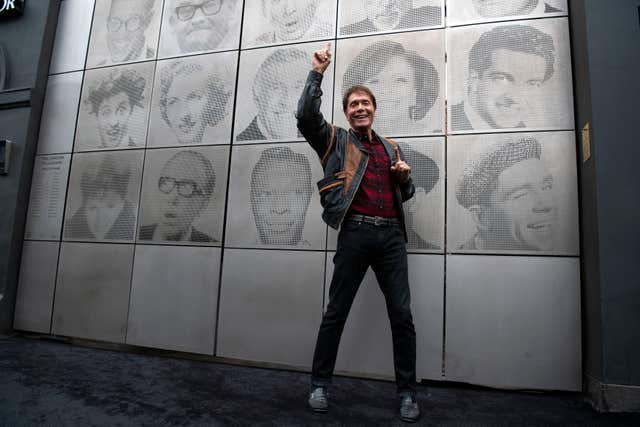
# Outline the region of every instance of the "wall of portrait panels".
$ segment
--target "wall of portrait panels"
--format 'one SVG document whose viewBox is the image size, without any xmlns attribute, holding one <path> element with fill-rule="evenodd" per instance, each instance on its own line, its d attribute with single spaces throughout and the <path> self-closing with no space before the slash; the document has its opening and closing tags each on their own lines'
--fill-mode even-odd
<svg viewBox="0 0 640 427">
<path fill-rule="evenodd" d="M 318 155 L 304 140 L 296 126 L 297 103 L 310 67 L 312 53 L 330 42 L 334 60 L 323 77 L 321 110 L 326 121 L 345 127 L 341 95 L 352 84 L 367 84 L 378 97 L 374 130 L 398 142 L 404 160 L 410 164 L 417 195 L 405 204 L 413 313 L 418 337 L 418 378 L 507 386 L 579 390 L 580 351 L 577 182 L 567 1 L 371 0 L 63 0 L 42 120 L 34 174 L 15 323 L 18 329 L 310 369 L 316 334 L 328 296 L 338 232 L 323 223 L 316 183 L 324 176 Z M 337 366 L 338 371 L 391 378 L 393 373 L 390 333 L 383 299 L 371 273 L 365 279 L 346 328 Z"/>
</svg>

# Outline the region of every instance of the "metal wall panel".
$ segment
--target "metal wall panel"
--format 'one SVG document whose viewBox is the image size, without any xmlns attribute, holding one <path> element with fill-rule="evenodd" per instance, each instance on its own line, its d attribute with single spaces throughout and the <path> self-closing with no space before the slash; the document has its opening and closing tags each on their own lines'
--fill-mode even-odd
<svg viewBox="0 0 640 427">
<path fill-rule="evenodd" d="M 326 227 L 320 218 L 321 210 L 319 198 L 315 183 L 323 176 L 317 156 L 308 144 L 293 143 L 286 144 L 239 146 L 233 147 L 227 223 L 226 245 L 232 247 L 245 247 L 307 249 L 324 249 Z"/>
<path fill-rule="evenodd" d="M 173 350 L 213 355 L 217 308 L 220 257 L 221 251 L 217 248 L 136 246 L 126 343 L 131 344 Z"/>
<path fill-rule="evenodd" d="M 337 2 L 333 0 L 300 0 L 283 2 L 278 0 L 245 0 L 245 9 L 242 40 L 242 48 L 334 38 L 336 31 L 335 27 Z"/>
<path fill-rule="evenodd" d="M 239 45 L 241 17 L 243 3 L 242 0 L 235 0 L 204 2 L 186 2 L 182 0 L 165 0 L 159 51 L 159 58 L 228 49 L 237 49 Z"/>
<path fill-rule="evenodd" d="M 238 54 L 234 51 L 158 62 L 155 78 L 148 139 L 148 147 L 212 144 L 230 144 L 235 81 Z"/>
<path fill-rule="evenodd" d="M 139 224 L 137 239 L 139 243 L 153 243 L 221 245 L 226 192 L 229 146 L 210 146 L 173 149 L 150 150 L 146 155 Z"/>
<path fill-rule="evenodd" d="M 338 32 L 340 37 L 364 34 L 381 33 L 442 26 L 444 22 L 444 0 L 422 0 L 402 1 L 356 0 L 339 2 L 339 28 Z"/>
<path fill-rule="evenodd" d="M 336 371 L 366 375 L 380 375 L 394 378 L 393 357 L 393 350 L 390 327 L 384 298 L 373 272 L 369 268 L 361 285 L 351 310 L 343 333 L 336 363 Z M 409 280 L 411 292 L 411 306 L 416 332 L 417 360 L 417 378 L 442 379 L 442 358 L 444 303 L 444 257 L 432 255 L 410 255 L 408 260 L 409 264 Z M 332 258 L 335 253 L 329 253 L 327 259 L 327 268 L 325 294 L 325 309 L 329 298 L 329 287 L 334 269 Z"/>
<path fill-rule="evenodd" d="M 324 252 L 238 250 L 230 249 L 225 251 L 220 299 L 220 311 L 216 354 L 220 356 L 248 360 L 277 363 L 310 368 L 317 330 L 321 321 L 325 256 Z"/>
<path fill-rule="evenodd" d="M 62 155 L 37 156 L 34 165 L 25 231 L 25 239 L 42 240 L 60 240 L 65 198 L 69 173 L 71 154 Z"/>
<path fill-rule="evenodd" d="M 574 128 L 570 47 L 567 17 L 550 19 L 522 21 L 514 23 L 488 24 L 447 29 L 449 131 L 459 133 L 516 129 L 523 130 L 566 130 Z"/>
<path fill-rule="evenodd" d="M 94 7 L 94 0 L 65 0 L 60 2 L 60 7 L 58 21 L 49 72 L 51 74 L 80 70 L 84 69 L 85 63 Z"/>
<path fill-rule="evenodd" d="M 336 81 L 334 98 L 335 124 L 348 128 L 348 124 L 342 110 L 342 96 L 351 86 L 363 84 L 371 89 L 376 97 L 377 103 L 376 116 L 373 126 L 374 130 L 387 137 L 428 135 L 444 133 L 445 120 L 444 113 L 444 30 L 434 30 L 421 32 L 349 39 L 337 41 L 336 74 Z"/>
<path fill-rule="evenodd" d="M 134 245 L 106 244 L 62 243 L 56 287 L 52 330 L 53 334 L 120 343 L 124 343 L 126 330 Z"/>
<path fill-rule="evenodd" d="M 59 242 L 36 242 L 24 241 L 20 270 L 20 278 L 17 291 L 13 328 L 17 329 L 47 334 L 50 332 L 52 311 L 59 246 Z"/>
<path fill-rule="evenodd" d="M 155 59 L 159 35 L 163 1 L 159 0 L 96 0 L 87 61 L 87 68 L 119 64 L 129 62 Z"/>
<path fill-rule="evenodd" d="M 237 100 L 243 100 L 236 104 L 234 143 L 277 141 L 303 141 L 304 139 L 297 129 L 295 115 L 299 98 L 310 70 L 310 58 L 316 50 L 323 48 L 325 44 L 321 42 L 246 51 L 241 53 Z M 327 121 L 331 121 L 331 115 L 333 75 L 333 65 L 330 65 L 324 75 L 321 87 L 324 93 L 321 111 Z"/>
<path fill-rule="evenodd" d="M 499 387 L 540 389 L 581 390 L 581 375 L 580 276 L 578 258 L 473 256 L 447 255 L 446 332 L 445 355 L 445 379 Z"/>
<path fill-rule="evenodd" d="M 37 148 L 37 154 L 68 153 L 72 151 L 77 114 L 83 75 L 82 71 L 49 76 L 44 102 Z"/>
<path fill-rule="evenodd" d="M 545 132 L 521 134 L 453 136 L 449 138 L 448 151 L 449 178 L 448 183 L 448 242 L 449 252 L 521 253 L 542 254 L 575 255 L 579 254 L 578 203 L 575 140 L 574 132 Z"/>
<path fill-rule="evenodd" d="M 567 15 L 567 0 L 500 0 L 496 1 L 476 0 L 447 0 L 447 25 L 451 26 L 496 21 L 525 19 L 538 18 L 547 18 L 557 16 Z"/>
</svg>

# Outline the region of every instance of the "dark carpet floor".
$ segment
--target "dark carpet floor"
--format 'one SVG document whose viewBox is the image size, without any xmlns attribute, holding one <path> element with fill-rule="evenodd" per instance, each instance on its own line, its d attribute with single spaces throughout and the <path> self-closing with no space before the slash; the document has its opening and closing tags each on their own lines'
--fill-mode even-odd
<svg viewBox="0 0 640 427">
<path fill-rule="evenodd" d="M 396 418 L 395 384 L 389 382 L 338 377 L 334 381 L 329 414 L 313 414 L 307 410 L 308 375 L 303 373 L 238 366 L 76 346 L 47 340 L 14 336 L 0 339 L 0 426 L 153 426 L 171 425 L 188 426 L 372 426 L 405 425 Z M 509 392 L 451 385 L 420 385 L 418 397 L 423 413 L 418 425 L 448 425 L 561 426 L 640 425 L 640 414 L 597 414 L 578 393 L 537 393 Z"/>
</svg>

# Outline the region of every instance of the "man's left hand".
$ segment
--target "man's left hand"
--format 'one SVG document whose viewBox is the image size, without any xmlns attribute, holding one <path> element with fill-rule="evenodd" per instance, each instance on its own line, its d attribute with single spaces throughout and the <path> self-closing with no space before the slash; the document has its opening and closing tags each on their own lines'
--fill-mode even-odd
<svg viewBox="0 0 640 427">
<path fill-rule="evenodd" d="M 391 173 L 395 180 L 400 183 L 404 183 L 408 181 L 410 175 L 411 169 L 407 163 L 401 159 L 399 151 L 397 146 L 394 147 L 395 157 L 395 161 L 390 168 Z"/>
</svg>

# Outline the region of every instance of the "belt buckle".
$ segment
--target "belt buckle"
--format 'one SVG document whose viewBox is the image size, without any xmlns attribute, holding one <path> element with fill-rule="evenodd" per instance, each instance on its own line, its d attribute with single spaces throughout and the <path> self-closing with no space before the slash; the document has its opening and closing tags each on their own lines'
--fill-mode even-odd
<svg viewBox="0 0 640 427">
<path fill-rule="evenodd" d="M 379 226 L 383 224 L 384 222 L 384 218 L 379 216 L 374 216 L 374 224 L 375 226 Z"/>
</svg>

